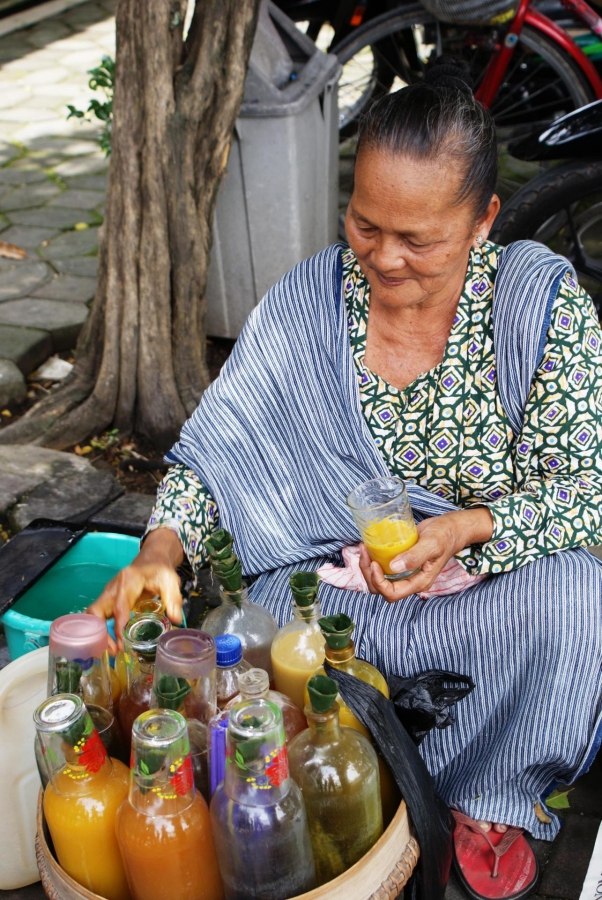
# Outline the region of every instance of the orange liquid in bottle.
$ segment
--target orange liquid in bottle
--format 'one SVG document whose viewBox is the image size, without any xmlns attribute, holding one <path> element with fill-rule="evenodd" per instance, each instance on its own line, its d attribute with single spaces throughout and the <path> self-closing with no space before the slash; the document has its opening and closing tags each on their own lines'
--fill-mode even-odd
<svg viewBox="0 0 602 900">
<path fill-rule="evenodd" d="M 129 900 L 130 894 L 115 832 L 115 816 L 128 791 L 130 771 L 118 760 L 111 760 L 112 767 L 107 763 L 104 771 L 95 775 L 93 784 L 87 779 L 79 781 L 68 774 L 74 775 L 73 766 L 58 773 L 47 787 L 44 796 L 44 812 L 60 865 L 72 878 L 92 892 L 110 900 Z"/>
<path fill-rule="evenodd" d="M 397 574 L 391 571 L 390 566 L 391 561 L 398 555 L 411 548 L 418 540 L 418 534 L 415 524 L 388 517 L 380 521 L 374 522 L 364 529 L 363 539 L 372 560 L 380 564 L 385 575 Z"/>
<path fill-rule="evenodd" d="M 117 816 L 117 831 L 133 900 L 165 900 L 170 897 L 179 900 L 223 900 L 223 891 L 210 826 L 208 807 L 203 798 L 197 794 L 192 805 L 182 812 L 171 815 L 146 815 L 133 807 L 129 801 L 124 802 Z"/>
</svg>

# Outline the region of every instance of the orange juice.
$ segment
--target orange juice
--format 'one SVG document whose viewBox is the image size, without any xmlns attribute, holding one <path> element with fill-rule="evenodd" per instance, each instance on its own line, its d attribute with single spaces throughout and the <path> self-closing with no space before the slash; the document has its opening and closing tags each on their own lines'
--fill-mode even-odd
<svg viewBox="0 0 602 900">
<path fill-rule="evenodd" d="M 387 517 L 379 521 L 374 521 L 364 528 L 363 539 L 372 560 L 380 564 L 385 575 L 394 575 L 390 568 L 391 561 L 398 555 L 411 548 L 418 540 L 418 534 L 415 524 L 392 517 Z"/>
<path fill-rule="evenodd" d="M 302 710 L 304 703 L 304 692 L 307 681 L 324 661 L 324 638 L 316 622 L 314 626 L 292 630 L 288 633 L 279 632 L 273 642 L 271 657 L 276 689 L 287 696 Z"/>
<path fill-rule="evenodd" d="M 87 778 L 77 782 L 73 777 L 73 767 L 68 767 L 56 775 L 46 789 L 44 796 L 44 812 L 60 865 L 74 879 L 89 890 L 110 900 L 129 900 L 130 895 L 115 833 L 115 819 L 118 809 L 128 792 L 129 774 L 127 767 L 115 759 L 106 764 L 105 771 L 97 773 L 92 785 Z"/>
<path fill-rule="evenodd" d="M 196 794 L 194 801 L 187 809 L 174 815 L 147 815 L 137 809 L 128 801 L 124 802 L 117 817 L 117 832 L 128 875 L 132 896 L 136 900 L 162 900 L 172 897 L 182 900 L 222 900 L 223 890 L 211 833 L 208 807 L 200 794 Z"/>
</svg>

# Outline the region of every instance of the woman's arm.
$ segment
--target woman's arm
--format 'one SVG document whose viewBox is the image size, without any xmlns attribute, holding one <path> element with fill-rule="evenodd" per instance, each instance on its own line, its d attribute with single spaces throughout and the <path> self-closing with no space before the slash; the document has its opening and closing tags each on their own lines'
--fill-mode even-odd
<svg viewBox="0 0 602 900">
<path fill-rule="evenodd" d="M 217 527 L 218 515 L 216 504 L 206 488 L 194 473 L 181 464 L 169 469 L 158 491 L 156 503 L 138 556 L 107 585 L 101 595 L 88 609 L 89 613 L 105 619 L 115 616 L 115 629 L 119 645 L 122 646 L 122 631 L 136 602 L 141 599 L 160 595 L 170 619 L 175 622 L 181 622 L 182 595 L 176 570 L 186 556 L 195 572 L 206 559 L 204 542 Z M 116 646 L 111 642 L 111 650 L 115 653 Z"/>
<path fill-rule="evenodd" d="M 479 549 L 477 566 L 468 570 L 473 574 L 510 571 L 538 558 L 558 551 L 602 542 L 602 335 L 593 305 L 587 294 L 571 279 L 564 279 L 554 306 L 543 358 L 535 378 L 526 407 L 523 431 L 515 443 L 515 466 L 518 490 L 489 504 L 493 520 L 493 536 Z"/>
</svg>

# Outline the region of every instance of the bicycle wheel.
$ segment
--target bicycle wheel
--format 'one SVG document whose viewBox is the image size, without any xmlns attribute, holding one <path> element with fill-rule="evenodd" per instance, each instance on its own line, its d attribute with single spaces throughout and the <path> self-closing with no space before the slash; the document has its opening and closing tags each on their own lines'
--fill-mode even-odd
<svg viewBox="0 0 602 900">
<path fill-rule="evenodd" d="M 443 52 L 462 57 L 469 63 L 475 86 L 480 83 L 499 36 L 494 29 L 461 27 L 438 22 L 418 3 L 380 15 L 360 28 L 333 49 L 344 67 L 339 84 L 339 103 L 340 121 L 348 134 L 363 110 L 374 97 L 389 90 L 390 84 L 401 86 L 421 80 L 427 63 L 431 57 Z M 509 141 L 535 129 L 543 129 L 548 123 L 594 99 L 593 90 L 579 67 L 548 38 L 530 26 L 525 26 L 491 110 L 495 120 L 500 144 L 501 168 L 500 188 L 503 198 L 512 194 L 518 186 L 539 171 L 539 167 L 508 159 L 507 146 Z M 388 72 L 387 80 L 380 78 L 381 69 Z"/>
<path fill-rule="evenodd" d="M 560 165 L 542 174 L 521 189 L 503 208 L 494 225 L 492 239 L 504 245 L 513 241 L 524 239 L 538 240 L 569 259 L 579 275 L 580 281 L 592 298 L 600 315 L 602 311 L 602 162 L 585 162 L 577 161 Z"/>
</svg>

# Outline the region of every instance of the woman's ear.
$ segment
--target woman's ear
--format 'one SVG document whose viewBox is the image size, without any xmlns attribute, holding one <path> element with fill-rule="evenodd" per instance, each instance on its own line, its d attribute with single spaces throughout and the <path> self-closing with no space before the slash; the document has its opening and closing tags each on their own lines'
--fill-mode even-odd
<svg viewBox="0 0 602 900">
<path fill-rule="evenodd" d="M 474 244 L 477 248 L 487 239 L 496 217 L 500 209 L 501 203 L 498 194 L 493 194 L 485 214 L 477 224 L 475 228 L 475 233 Z"/>
</svg>

